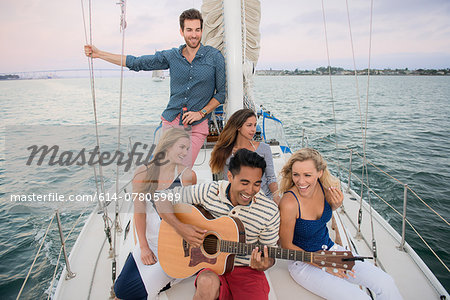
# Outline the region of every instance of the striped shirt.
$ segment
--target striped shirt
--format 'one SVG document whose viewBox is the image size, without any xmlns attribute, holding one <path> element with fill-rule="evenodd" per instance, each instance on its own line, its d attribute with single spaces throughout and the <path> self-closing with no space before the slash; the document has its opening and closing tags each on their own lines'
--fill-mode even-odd
<svg viewBox="0 0 450 300">
<path fill-rule="evenodd" d="M 259 243 L 270 246 L 275 246 L 278 240 L 278 236 L 280 220 L 279 210 L 275 202 L 269 199 L 260 192 L 256 194 L 252 202 L 248 206 L 240 205 L 233 206 L 226 194 L 226 190 L 230 183 L 227 181 L 216 181 L 211 183 L 207 183 L 190 186 L 173 188 L 170 193 L 181 194 L 181 202 L 200 205 L 212 214 L 214 218 L 224 216 L 237 217 L 244 223 L 246 243 Z M 236 255 L 235 262 L 235 266 L 248 266 L 250 263 L 250 255 L 242 256 Z"/>
</svg>

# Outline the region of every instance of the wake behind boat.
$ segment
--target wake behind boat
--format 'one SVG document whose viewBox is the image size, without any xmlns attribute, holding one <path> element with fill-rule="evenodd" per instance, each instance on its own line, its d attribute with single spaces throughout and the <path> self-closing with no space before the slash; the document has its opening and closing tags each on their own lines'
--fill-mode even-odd
<svg viewBox="0 0 450 300">
<path fill-rule="evenodd" d="M 428 268 L 414 251 L 390 225 L 350 188 L 349 184 L 343 183 L 344 195 L 344 205 L 333 213 L 333 224 L 329 224 L 329 230 L 333 239 L 338 238 L 343 247 L 356 253 L 361 256 L 376 256 L 376 264 L 393 277 L 404 299 L 437 299 L 450 298 L 447 292 Z M 137 242 L 133 216 L 133 203 L 129 201 L 121 201 L 114 205 L 104 206 L 103 202 L 93 210 L 70 253 L 67 268 L 62 272 L 53 299 L 106 299 L 112 297 L 113 280 L 120 272 L 129 253 Z M 241 22 L 247 25 L 245 12 L 259 7 L 258 1 L 244 1 L 244 8 L 239 1 L 228 1 L 218 4 L 224 8 L 218 11 L 213 1 L 205 1 L 203 14 L 206 21 L 209 16 L 217 21 L 222 16 L 226 34 L 226 49 L 228 100 L 224 115 L 219 109 L 210 124 L 214 130 L 210 131 L 210 137 L 199 153 L 193 168 L 198 178 L 198 183 L 209 182 L 214 179 L 208 164 L 216 133 L 221 129 L 217 124 L 234 111 L 244 106 L 256 108 L 252 101 L 251 84 L 251 67 L 254 62 L 246 58 L 242 64 L 243 51 L 249 44 L 243 45 L 241 37 L 244 29 L 240 26 Z M 275 170 L 278 173 L 291 154 L 291 150 L 285 139 L 282 122 L 264 108 L 258 108 L 257 112 L 260 131 L 256 137 L 269 144 L 272 152 Z M 286 261 L 277 260 L 276 265 L 265 272 L 271 288 L 269 299 L 289 299 L 294 297 L 304 299 L 319 299 L 315 295 L 298 285 L 289 274 Z M 159 299 L 182 299 L 194 294 L 193 277 L 180 281 L 174 281 L 168 289 L 160 293 Z M 119 188 L 111 189 L 110 194 L 116 193 L 124 199 L 131 190 L 132 173 L 128 173 L 118 181 Z M 110 216 L 115 216 L 109 235 L 105 235 L 105 224 L 104 215 L 97 213 L 103 210 Z M 374 249 L 373 232 L 376 232 L 377 245 Z M 111 250 L 111 236 L 115 241 Z M 213 35 L 211 43 L 217 41 Z"/>
</svg>

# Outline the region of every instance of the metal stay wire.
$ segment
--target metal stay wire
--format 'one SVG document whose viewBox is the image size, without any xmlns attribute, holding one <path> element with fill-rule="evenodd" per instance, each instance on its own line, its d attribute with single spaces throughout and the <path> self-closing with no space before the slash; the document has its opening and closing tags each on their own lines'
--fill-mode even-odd
<svg viewBox="0 0 450 300">
<path fill-rule="evenodd" d="M 67 241 L 77 225 L 80 221 L 82 217 L 85 213 L 89 207 L 90 206 L 86 206 L 82 212 L 80 214 L 77 219 L 74 223 L 71 229 L 65 238 L 65 240 L 63 241 L 67 242 Z M 63 248 L 63 246 L 61 245 L 57 261 L 56 262 L 54 271 L 52 279 L 50 286 L 50 290 L 53 286 L 53 284 L 56 277 L 58 266 L 61 256 Z M 48 293 L 48 298 L 49 300 L 52 295 L 52 292 Z"/>
<path fill-rule="evenodd" d="M 332 105 L 332 112 L 334 124 L 334 128 L 335 142 L 336 152 L 338 161 L 340 160 L 339 158 L 338 143 L 337 128 L 336 119 L 334 97 L 332 81 L 331 72 L 331 67 L 329 51 L 328 40 L 327 31 L 326 20 L 324 4 L 323 0 L 321 1 L 322 7 L 322 11 L 324 28 L 325 36 L 326 48 L 328 64 L 329 79 L 330 87 L 330 93 Z M 341 175 L 340 164 L 338 164 L 338 175 L 340 181 L 341 179 Z"/>
<path fill-rule="evenodd" d="M 366 159 L 366 147 L 367 129 L 368 107 L 369 92 L 370 74 L 371 40 L 372 42 L 372 27 L 373 5 L 373 0 L 371 2 L 370 30 L 369 37 L 369 50 L 368 73 L 367 90 L 366 99 L 366 103 L 365 126 L 363 130 L 361 121 L 361 126 L 363 149 L 364 156 L 362 173 L 362 177 L 364 180 L 364 171 L 366 172 L 366 176 L 367 184 L 369 187 L 369 182 L 367 166 Z M 337 157 L 339 162 L 339 157 L 337 135 L 337 127 L 336 123 L 334 103 L 332 82 L 331 75 L 331 66 L 330 62 L 328 42 L 326 22 L 325 12 L 323 0 L 322 1 L 322 10 L 325 34 L 326 42 L 326 46 L 328 62 L 329 75 L 330 83 L 330 89 L 332 101 L 333 115 L 335 131 L 335 142 Z M 371 231 L 372 233 L 372 250 L 374 254 L 375 262 L 376 265 L 376 242 L 374 236 L 373 222 L 372 215 L 372 208 L 370 210 Z M 350 31 L 352 46 L 352 52 L 354 53 L 353 48 L 353 41 L 351 33 L 351 28 L 348 7 L 348 2 L 347 4 L 347 13 Z M 371 193 L 367 192 L 369 205 L 371 207 L 370 194 Z M 360 208 L 362 205 L 362 197 L 363 189 L 361 189 L 361 197 Z M 338 164 L 338 173 L 340 179 L 340 164 Z M 360 221 L 359 224 L 358 233 L 360 233 Z M 359 88 L 358 90 L 358 103 L 359 101 Z M 359 106 L 359 111 L 361 112 L 360 105 Z M 361 113 L 360 114 L 360 121 L 361 119 Z M 356 65 L 355 67 L 355 73 L 356 71 Z M 353 55 L 353 61 L 354 59 L 354 54 Z"/>
<path fill-rule="evenodd" d="M 367 164 L 366 147 L 367 141 L 367 134 L 368 112 L 369 94 L 370 80 L 371 58 L 371 52 L 373 25 L 373 0 L 371 0 L 370 15 L 369 45 L 368 62 L 368 68 L 366 98 L 365 124 L 364 128 L 363 145 L 363 163 L 366 167 L 365 168 L 367 184 L 370 188 L 369 180 Z M 374 259 L 375 266 L 377 263 L 377 253 L 373 222 L 372 208 L 370 196 L 370 192 L 371 191 L 367 190 L 367 197 L 370 209 L 369 211 L 370 213 L 371 233 L 372 237 L 372 248 Z M 364 176 L 364 167 L 362 171 L 363 172 L 362 176 Z M 361 192 L 361 202 L 362 200 L 362 190 Z"/>
<path fill-rule="evenodd" d="M 371 46 L 372 40 L 373 0 L 371 0 L 370 19 L 369 44 L 368 67 L 367 94 L 366 92 L 365 122 L 364 127 L 363 127 L 361 107 L 359 93 L 359 86 L 358 82 L 354 51 L 353 39 L 351 27 L 349 8 L 348 4 L 348 0 L 346 0 L 346 5 L 348 22 L 351 45 L 352 51 L 353 63 L 355 72 L 356 88 L 357 97 L 358 105 L 358 110 L 360 118 L 360 124 L 363 148 L 363 152 L 362 181 L 360 196 L 360 206 L 358 218 L 358 226 L 357 237 L 360 237 L 361 232 L 360 228 L 362 219 L 362 203 L 363 195 L 364 177 L 364 173 L 366 173 L 367 186 L 369 187 L 369 178 L 368 173 L 366 151 L 368 110 L 368 106 L 370 81 Z M 376 241 L 374 235 L 373 221 L 372 214 L 372 208 L 369 189 L 368 188 L 367 193 L 368 204 L 370 208 L 369 212 L 370 212 L 371 231 L 372 239 L 372 252 L 373 250 L 375 265 L 377 256 L 376 253 Z"/>
<path fill-rule="evenodd" d="M 87 57 L 88 61 L 89 70 L 90 76 L 91 91 L 93 103 L 93 109 L 95 125 L 97 148 L 100 152 L 100 146 L 98 126 L 98 122 L 96 104 L 95 85 L 93 65 L 93 57 Z M 85 12 L 83 0 L 81 0 L 81 3 L 83 22 L 85 38 L 85 43 L 92 45 L 93 41 L 92 34 L 92 5 L 91 0 L 89 0 L 89 44 L 88 41 L 88 36 L 86 27 Z M 99 168 L 101 188 L 101 192 L 104 193 L 104 183 L 103 172 L 101 164 L 99 164 Z"/>
<path fill-rule="evenodd" d="M 118 130 L 117 151 L 120 152 L 121 141 L 120 143 L 121 135 L 122 115 L 123 83 L 123 79 L 124 71 L 123 64 L 124 50 L 125 40 L 126 18 L 126 0 L 122 0 L 116 4 L 121 5 L 121 18 L 120 27 L 122 34 L 121 57 L 120 65 L 121 69 L 120 76 L 119 102 L 119 119 Z M 117 164 L 116 169 L 116 176 L 115 215 L 114 225 L 115 227 L 114 233 L 113 262 L 113 282 L 115 279 L 116 255 L 117 232 L 120 231 L 119 216 L 118 218 L 119 210 L 119 204 L 117 200 L 119 193 L 119 164 Z"/>
<path fill-rule="evenodd" d="M 357 71 L 355 58 L 353 38 L 349 11 L 348 0 L 346 0 L 347 20 L 348 18 L 349 33 L 352 52 L 352 55 L 354 71 L 356 87 L 356 95 L 358 106 L 358 111 L 360 120 L 361 138 L 362 136 L 363 148 L 364 149 L 364 133 L 362 116 L 361 105 L 359 87 Z M 360 214 L 358 215 L 362 216 L 362 198 L 364 186 L 364 184 L 361 185 L 360 204 L 360 210 L 359 208 Z M 367 162 L 365 158 L 363 160 L 362 172 L 364 175 L 364 171 L 367 167 Z M 358 234 L 360 234 L 360 226 L 361 224 L 359 220 L 358 225 Z M 362 180 L 364 180 L 364 176 L 362 176 Z M 365 150 L 364 152 L 364 156 L 365 154 Z"/>
<path fill-rule="evenodd" d="M 356 87 L 356 95 L 358 106 L 358 110 L 360 121 L 361 139 L 363 146 L 363 152 L 364 158 L 363 156 L 362 174 L 361 178 L 362 181 L 360 195 L 360 205 L 358 219 L 358 226 L 357 237 L 360 237 L 361 233 L 362 211 L 362 203 L 364 188 L 364 172 L 367 167 L 367 161 L 365 157 L 365 139 L 363 122 L 362 118 L 361 103 L 360 98 L 358 78 L 356 64 L 355 60 L 354 47 L 352 31 L 351 26 L 350 15 L 349 11 L 348 0 L 346 0 L 347 20 L 348 20 L 349 32 L 351 46 L 354 71 Z"/>
</svg>

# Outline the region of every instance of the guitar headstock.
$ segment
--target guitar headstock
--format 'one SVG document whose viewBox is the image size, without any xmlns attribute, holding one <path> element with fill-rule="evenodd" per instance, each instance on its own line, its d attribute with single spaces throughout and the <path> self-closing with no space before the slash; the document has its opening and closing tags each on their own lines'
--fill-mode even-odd
<svg viewBox="0 0 450 300">
<path fill-rule="evenodd" d="M 324 267 L 331 268 L 349 270 L 351 270 L 355 264 L 353 255 L 351 251 L 330 251 L 322 250 L 313 253 L 312 258 L 312 262 L 322 268 Z"/>
</svg>

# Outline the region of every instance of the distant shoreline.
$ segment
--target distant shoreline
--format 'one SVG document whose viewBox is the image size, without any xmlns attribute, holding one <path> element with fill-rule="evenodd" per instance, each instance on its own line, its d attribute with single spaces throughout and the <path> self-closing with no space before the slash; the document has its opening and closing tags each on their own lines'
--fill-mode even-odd
<svg viewBox="0 0 450 300">
<path fill-rule="evenodd" d="M 314 70 L 301 70 L 297 69 L 293 71 L 291 70 L 256 70 L 256 75 L 263 76 L 294 76 L 329 75 L 331 72 L 331 75 L 355 75 L 355 70 L 346 70 L 342 68 L 336 67 L 321 67 Z M 403 69 L 370 69 L 370 75 L 386 75 L 390 76 L 394 75 L 407 76 L 411 75 L 414 76 L 445 76 L 450 75 L 450 68 L 442 69 L 424 69 L 410 70 L 407 68 Z M 369 70 L 364 69 L 362 70 L 356 70 L 357 75 L 367 75 Z"/>
<path fill-rule="evenodd" d="M 15 80 L 44 79 L 75 78 L 85 78 L 89 77 L 88 72 L 90 70 L 78 69 L 69 69 L 65 70 L 54 70 L 42 71 L 18 72 L 7 74 L 6 73 L 0 74 L 0 81 Z M 355 76 L 355 70 L 348 70 L 338 67 L 321 67 L 314 70 L 301 70 L 297 69 L 293 70 L 275 70 L 271 69 L 267 70 L 256 70 L 255 73 L 259 76 L 322 76 L 332 74 L 330 75 L 347 76 Z M 446 76 L 450 75 L 450 68 L 440 69 L 422 69 L 410 70 L 407 68 L 403 69 L 370 69 L 370 75 L 383 76 Z M 97 77 L 114 77 L 120 69 L 96 69 Z M 366 69 L 356 71 L 357 75 L 365 76 L 369 73 Z M 138 75 L 133 71 L 126 70 L 126 73 L 131 72 L 135 75 Z M 141 73 L 147 73 L 150 78 L 152 72 L 143 72 Z M 139 74 L 139 77 L 147 77 L 143 74 Z"/>
</svg>

